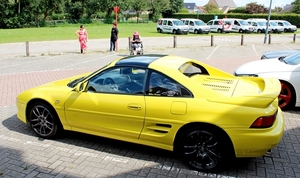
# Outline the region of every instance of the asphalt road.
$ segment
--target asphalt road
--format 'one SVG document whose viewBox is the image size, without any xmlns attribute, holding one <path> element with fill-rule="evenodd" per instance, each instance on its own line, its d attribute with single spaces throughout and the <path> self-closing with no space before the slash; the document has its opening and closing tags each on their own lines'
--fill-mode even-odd
<svg viewBox="0 0 300 178">
<path fill-rule="evenodd" d="M 24 90 L 44 83 L 97 69 L 117 58 L 128 56 L 128 39 L 119 39 L 119 52 L 113 53 L 107 52 L 109 45 L 107 40 L 92 40 L 88 42 L 89 48 L 86 54 L 79 54 L 79 46 L 78 41 L 30 42 L 30 56 L 26 57 L 25 43 L 0 44 L 0 114 L 0 177 L 139 177 L 222 177 L 226 178 L 237 177 L 300 177 L 300 109 L 298 108 L 284 112 L 285 120 L 285 132 L 282 140 L 278 146 L 272 150 L 272 155 L 249 159 L 234 159 L 228 169 L 215 173 L 205 173 L 192 170 L 178 160 L 176 156 L 169 152 L 149 147 L 72 132 L 68 132 L 60 138 L 55 140 L 46 140 L 37 137 L 30 128 L 17 119 L 16 115 L 15 96 Z M 157 53 L 183 56 L 195 59 L 226 71 L 232 74 L 236 67 L 248 61 L 259 60 L 261 54 L 265 51 L 287 49 L 300 49 L 299 43 L 292 43 L 289 35 L 282 35 L 281 42 L 266 44 L 257 41 L 262 40 L 260 35 L 255 43 L 245 39 L 244 45 L 240 45 L 238 37 L 219 37 L 214 39 L 215 44 L 211 47 L 210 38 L 200 36 L 196 38 L 185 36 L 177 36 L 177 47 L 173 48 L 173 36 L 166 38 L 144 38 L 144 54 L 151 54 Z"/>
</svg>

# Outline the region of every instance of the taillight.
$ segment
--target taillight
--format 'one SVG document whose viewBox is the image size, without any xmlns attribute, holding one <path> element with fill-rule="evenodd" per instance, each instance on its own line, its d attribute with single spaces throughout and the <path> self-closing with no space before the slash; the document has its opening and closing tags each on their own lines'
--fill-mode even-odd
<svg viewBox="0 0 300 178">
<path fill-rule="evenodd" d="M 276 119 L 277 111 L 272 115 L 270 116 L 262 116 L 256 119 L 252 125 L 251 124 L 250 128 L 266 128 L 271 127 L 274 123 Z"/>
</svg>

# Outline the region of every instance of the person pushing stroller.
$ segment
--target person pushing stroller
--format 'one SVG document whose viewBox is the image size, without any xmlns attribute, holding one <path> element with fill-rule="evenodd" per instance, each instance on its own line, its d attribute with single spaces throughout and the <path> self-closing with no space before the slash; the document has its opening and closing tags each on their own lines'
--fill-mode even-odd
<svg viewBox="0 0 300 178">
<path fill-rule="evenodd" d="M 131 55 L 138 54 L 143 54 L 142 50 L 143 46 L 142 43 L 142 39 L 138 32 L 139 31 L 135 31 L 130 41 L 131 41 L 132 46 L 130 47 L 132 48 L 131 51 Z"/>
</svg>

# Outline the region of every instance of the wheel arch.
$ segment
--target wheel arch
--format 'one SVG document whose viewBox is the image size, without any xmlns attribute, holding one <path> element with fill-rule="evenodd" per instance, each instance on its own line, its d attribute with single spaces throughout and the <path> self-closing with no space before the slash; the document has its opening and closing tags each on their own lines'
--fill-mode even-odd
<svg viewBox="0 0 300 178">
<path fill-rule="evenodd" d="M 292 106 L 296 106 L 295 105 L 297 101 L 297 98 L 298 94 L 294 86 L 289 82 L 283 79 L 279 79 L 280 82 L 282 83 L 282 82 L 288 85 L 291 89 L 291 90 L 295 96 L 293 100 L 292 99 L 292 103 L 293 101 Z"/>
<path fill-rule="evenodd" d="M 215 125 L 207 123 L 195 122 L 191 123 L 189 123 L 181 127 L 176 134 L 173 145 L 174 145 L 173 150 L 175 152 L 179 151 L 178 150 L 178 145 L 180 141 L 181 137 L 184 133 L 190 129 L 197 127 L 201 127 L 208 128 L 213 130 L 223 137 L 228 145 L 228 149 L 231 150 L 231 156 L 233 156 L 235 157 L 234 145 L 233 145 L 232 141 L 227 133 L 221 128 Z"/>
<path fill-rule="evenodd" d="M 31 122 L 28 120 L 29 116 L 29 113 L 31 108 L 35 103 L 39 102 L 44 104 L 48 106 L 54 113 L 57 118 L 58 121 L 61 127 L 62 127 L 62 124 L 57 112 L 56 111 L 54 107 L 48 102 L 46 100 L 40 99 L 32 99 L 34 100 L 30 100 L 27 104 L 26 109 L 26 117 L 27 123 Z"/>
</svg>

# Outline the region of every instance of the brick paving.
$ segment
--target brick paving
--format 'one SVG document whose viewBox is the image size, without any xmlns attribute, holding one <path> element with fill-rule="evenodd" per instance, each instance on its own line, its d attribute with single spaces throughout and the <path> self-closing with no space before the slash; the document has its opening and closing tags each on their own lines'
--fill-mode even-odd
<svg viewBox="0 0 300 178">
<path fill-rule="evenodd" d="M 122 49 L 117 53 L 112 53 L 96 51 L 89 51 L 84 55 L 59 51 L 54 52 L 50 55 L 37 55 L 30 57 L 25 57 L 18 54 L 7 54 L 0 57 L 0 104 L 0 177 L 70 177 L 74 178 L 85 177 L 178 177 L 214 177 L 218 178 L 245 177 L 261 178 L 266 177 L 300 177 L 300 108 L 284 112 L 285 118 L 285 132 L 282 140 L 278 146 L 272 150 L 272 155 L 249 159 L 235 159 L 222 171 L 215 173 L 205 173 L 192 170 L 180 161 L 173 153 L 163 150 L 84 134 L 71 132 L 66 132 L 59 138 L 55 140 L 50 140 L 38 138 L 29 127 L 17 119 L 16 114 L 15 98 L 17 94 L 26 89 L 59 79 L 94 70 L 117 58 L 128 55 L 126 49 Z M 145 47 L 145 53 L 158 53 L 178 55 L 194 58 L 231 73 L 241 64 L 246 62 L 259 59 L 261 53 L 268 50 L 287 49 L 300 49 L 298 44 L 285 43 L 270 45 L 249 44 L 242 46 L 237 45 L 201 46 L 202 45 L 171 47 Z M 3 46 L 0 45 L 0 53 Z"/>
</svg>

